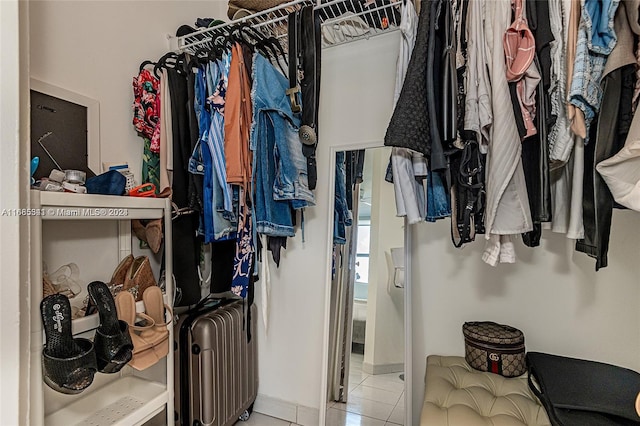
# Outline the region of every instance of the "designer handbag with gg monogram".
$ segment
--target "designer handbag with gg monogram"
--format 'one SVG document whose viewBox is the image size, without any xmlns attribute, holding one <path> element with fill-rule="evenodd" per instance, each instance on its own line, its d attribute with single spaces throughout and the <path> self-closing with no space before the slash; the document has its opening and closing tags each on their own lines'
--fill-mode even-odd
<svg viewBox="0 0 640 426">
<path fill-rule="evenodd" d="M 526 370 L 524 335 L 521 331 L 513 327 L 492 322 L 466 322 L 463 326 L 463 333 L 465 341 L 465 359 L 472 368 L 485 372 L 490 372 L 507 377 L 521 376 Z"/>
</svg>

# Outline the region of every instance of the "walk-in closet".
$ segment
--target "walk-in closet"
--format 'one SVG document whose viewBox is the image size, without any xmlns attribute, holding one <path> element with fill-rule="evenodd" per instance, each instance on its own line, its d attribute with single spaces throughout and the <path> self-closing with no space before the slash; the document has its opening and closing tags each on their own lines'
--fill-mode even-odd
<svg viewBox="0 0 640 426">
<path fill-rule="evenodd" d="M 494 425 L 565 426 L 640 424 L 640 32 L 640 0 L 0 0 L 0 243 L 0 424 L 26 426 L 82 425 L 269 426 L 459 426 Z"/>
</svg>

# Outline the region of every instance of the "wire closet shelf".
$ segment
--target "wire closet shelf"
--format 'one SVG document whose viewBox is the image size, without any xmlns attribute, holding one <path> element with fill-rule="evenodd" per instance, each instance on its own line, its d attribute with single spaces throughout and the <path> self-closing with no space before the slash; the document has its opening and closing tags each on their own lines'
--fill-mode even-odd
<svg viewBox="0 0 640 426">
<path fill-rule="evenodd" d="M 209 28 L 204 28 L 184 36 L 170 38 L 171 51 L 184 52 L 195 55 L 198 50 L 212 48 L 217 39 L 225 35 L 233 27 L 238 24 L 246 24 L 251 26 L 266 37 L 274 37 L 279 40 L 284 50 L 288 48 L 287 32 L 288 14 L 309 5 L 314 6 L 321 25 L 322 48 L 327 48 L 362 39 L 366 39 L 399 29 L 403 0 L 335 0 L 319 2 L 311 0 L 294 0 L 269 9 Z"/>
</svg>

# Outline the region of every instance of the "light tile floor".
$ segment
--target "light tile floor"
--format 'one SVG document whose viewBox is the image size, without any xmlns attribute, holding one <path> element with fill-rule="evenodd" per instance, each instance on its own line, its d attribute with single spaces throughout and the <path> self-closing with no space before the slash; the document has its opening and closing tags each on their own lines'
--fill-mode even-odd
<svg viewBox="0 0 640 426">
<path fill-rule="evenodd" d="M 363 355 L 352 354 L 351 358 L 348 403 L 329 402 L 326 416 L 326 426 L 391 426 L 404 425 L 404 383 L 399 377 L 399 373 L 376 375 L 370 375 L 362 371 Z M 293 423 L 254 412 L 247 422 L 238 422 L 235 426 L 299 426 Z"/>
<path fill-rule="evenodd" d="M 399 377 L 399 373 L 376 375 L 370 375 L 362 371 L 363 355 L 357 354 L 351 354 L 350 366 L 348 403 L 328 403 L 326 426 L 386 426 L 404 425 L 404 383 Z"/>
</svg>

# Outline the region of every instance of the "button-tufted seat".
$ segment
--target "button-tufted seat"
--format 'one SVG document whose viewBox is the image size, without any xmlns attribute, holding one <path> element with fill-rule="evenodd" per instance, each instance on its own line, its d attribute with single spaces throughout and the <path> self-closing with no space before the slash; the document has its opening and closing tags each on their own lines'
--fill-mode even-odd
<svg viewBox="0 0 640 426">
<path fill-rule="evenodd" d="M 496 374 L 477 371 L 470 367 L 462 357 L 432 355 L 427 357 L 425 401 L 422 409 L 421 426 L 544 426 L 550 425 L 546 412 L 536 396 L 529 390 L 526 375 L 515 378 L 505 378 Z"/>
</svg>

